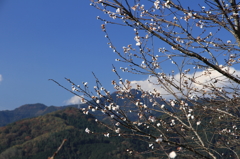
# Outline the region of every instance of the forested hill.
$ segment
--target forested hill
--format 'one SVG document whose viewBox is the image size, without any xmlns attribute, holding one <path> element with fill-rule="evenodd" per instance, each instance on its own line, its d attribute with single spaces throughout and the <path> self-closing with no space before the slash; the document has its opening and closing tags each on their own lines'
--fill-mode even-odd
<svg viewBox="0 0 240 159">
<path fill-rule="evenodd" d="M 47 107 L 47 106 L 43 104 L 38 103 L 36 104 L 29 104 L 23 105 L 13 110 L 8 110 L 0 111 L 0 127 L 8 124 L 25 118 L 29 118 L 38 116 L 42 115 L 55 111 L 62 109 L 64 109 L 64 107 L 59 107 L 53 106 Z"/>
<path fill-rule="evenodd" d="M 148 146 L 132 139 L 124 139 L 114 136 L 117 134 L 110 135 L 110 138 L 104 137 L 103 132 L 107 131 L 104 127 L 96 123 L 94 117 L 90 115 L 85 115 L 76 108 L 68 107 L 68 108 L 41 116 L 33 118 L 21 120 L 0 128 L 0 159 L 45 159 L 53 155 L 53 154 L 61 143 L 63 139 L 67 139 L 67 141 L 55 159 L 61 158 L 68 159 L 81 158 L 96 158 L 100 159 L 117 158 L 145 158 L 141 156 L 129 156 L 126 151 L 127 146 L 143 152 Z M 88 128 L 97 134 L 89 134 L 84 131 Z"/>
</svg>

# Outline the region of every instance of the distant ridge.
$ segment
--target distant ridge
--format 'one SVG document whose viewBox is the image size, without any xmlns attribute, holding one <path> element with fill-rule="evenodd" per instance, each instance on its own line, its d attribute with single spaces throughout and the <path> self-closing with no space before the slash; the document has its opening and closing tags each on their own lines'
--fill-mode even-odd
<svg viewBox="0 0 240 159">
<path fill-rule="evenodd" d="M 19 120 L 40 116 L 59 110 L 61 110 L 67 107 L 73 107 L 78 108 L 78 105 L 58 106 L 47 106 L 43 104 L 39 103 L 35 103 L 37 104 L 26 104 L 19 107 L 13 110 L 8 110 L 0 111 L 0 127 L 1 127 Z M 119 98 L 118 92 L 112 92 L 111 96 L 114 102 L 118 104 L 119 106 L 124 107 L 124 110 L 133 110 L 137 109 L 134 103 L 131 102 L 128 98 L 124 98 L 124 99 Z M 145 96 L 145 98 L 141 98 L 142 93 L 135 89 L 133 89 L 129 92 L 134 95 L 134 99 L 140 99 L 141 102 L 146 102 L 148 106 L 152 104 Z M 98 119 L 102 121 L 107 116 L 103 116 L 102 112 L 98 111 L 94 112 L 89 112 L 93 115 Z M 132 113 L 131 114 L 130 116 L 131 120 L 136 120 L 138 117 Z M 89 106 L 86 104 L 80 104 L 81 109 L 82 108 L 86 108 Z M 107 103 L 104 98 L 100 102 Z M 161 103 L 160 100 L 159 103 Z"/>
<path fill-rule="evenodd" d="M 37 104 L 26 104 L 19 107 L 13 110 L 8 110 L 0 111 L 0 127 L 16 121 L 21 120 L 26 118 L 30 118 L 43 115 L 48 113 L 63 109 L 66 107 L 62 107 L 50 106 L 49 107 L 45 105 L 40 103 L 35 103 Z"/>
</svg>

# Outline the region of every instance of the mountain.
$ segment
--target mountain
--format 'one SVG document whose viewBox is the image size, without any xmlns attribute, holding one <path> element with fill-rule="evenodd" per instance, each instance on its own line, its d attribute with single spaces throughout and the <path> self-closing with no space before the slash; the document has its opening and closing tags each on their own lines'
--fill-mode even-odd
<svg viewBox="0 0 240 159">
<path fill-rule="evenodd" d="M 68 108 L 41 116 L 33 118 L 21 120 L 0 128 L 0 159 L 41 159 L 51 157 L 61 143 L 63 139 L 68 139 L 55 158 L 63 159 L 67 158 L 75 159 L 82 158 L 86 159 L 95 158 L 101 159 L 124 158 L 137 158 L 142 159 L 147 157 L 139 154 L 137 155 L 129 155 L 126 150 L 129 147 L 142 151 L 149 146 L 140 141 L 132 139 L 125 139 L 118 137 L 116 133 L 110 133 L 110 137 L 104 137 L 103 133 L 109 131 L 102 125 L 95 122 L 95 118 L 91 115 L 85 115 L 76 108 L 68 107 Z M 86 127 L 95 134 L 85 132 Z"/>
<path fill-rule="evenodd" d="M 64 109 L 67 107 L 73 107 L 77 108 L 78 106 L 79 105 L 75 105 L 61 106 L 60 107 L 54 106 L 49 106 L 49 107 L 43 104 L 37 103 L 35 104 L 27 104 L 19 107 L 13 110 L 8 110 L 0 111 L 0 127 L 16 121 L 28 118 L 40 116 L 45 114 L 59 110 Z M 138 119 L 138 115 L 133 113 L 129 113 L 130 109 L 132 111 L 138 109 L 133 101 L 135 101 L 138 99 L 143 103 L 147 104 L 148 106 L 154 104 L 152 103 L 151 103 L 147 97 L 142 97 L 142 93 L 136 89 L 132 89 L 129 93 L 125 93 L 121 95 L 120 96 L 118 92 L 113 92 L 111 95 L 112 100 L 124 110 L 131 120 L 136 120 Z M 106 115 L 105 117 L 100 111 L 95 111 L 97 112 L 91 112 L 91 114 L 95 116 L 97 119 L 102 120 L 100 121 L 105 120 Z M 104 97 L 100 99 L 101 103 L 99 104 L 109 104 Z M 80 104 L 81 109 L 82 108 L 87 108 L 89 104 Z M 158 114 L 153 114 L 158 116 L 161 115 L 160 113 Z M 132 98 L 127 98 L 131 94 Z M 163 102 L 159 101 L 157 101 L 161 104 Z"/>
<path fill-rule="evenodd" d="M 107 119 L 103 117 L 101 112 L 98 113 L 89 111 L 89 115 L 84 115 L 79 109 L 75 108 L 78 105 L 73 105 L 66 107 L 53 107 L 55 106 L 48 107 L 42 104 L 29 104 L 20 107 L 12 111 L 0 111 L 0 117 L 1 121 L 7 121 L 1 119 L 8 119 L 12 116 L 13 120 L 22 119 L 20 120 L 0 128 L 0 159 L 37 159 L 50 157 L 57 149 L 63 139 L 67 139 L 67 141 L 55 159 L 62 158 L 99 158 L 97 159 L 120 158 L 149 158 L 154 159 L 153 154 L 149 153 L 145 154 L 133 153 L 136 155 L 129 155 L 126 151 L 127 147 L 140 152 L 145 152 L 149 150 L 148 144 L 142 141 L 137 140 L 133 138 L 119 138 L 115 132 L 110 132 L 110 138 L 104 137 L 103 132 L 109 132 L 110 130 L 95 122 L 95 118 L 101 119 L 101 121 L 107 121 Z M 120 94 L 115 92 L 111 95 L 113 100 L 126 111 L 137 109 L 135 102 L 136 100 L 151 106 L 152 102 L 145 98 L 141 98 L 142 96 L 139 92 L 132 90 L 135 95 L 130 100 L 126 98 L 121 97 L 126 96 L 130 94 Z M 209 128 L 209 134 L 205 134 L 200 133 L 201 136 L 210 138 L 212 132 L 214 132 L 215 127 Z M 210 114 L 209 117 L 203 118 L 199 127 L 201 130 L 201 126 L 209 123 Z M 171 117 L 164 115 L 160 117 L 166 121 L 170 121 Z M 100 104 L 107 105 L 110 103 L 102 98 Z M 86 127 L 95 133 L 93 134 L 89 134 L 85 132 Z M 175 139 L 173 140 L 179 140 L 175 133 L 169 135 Z M 219 121 L 212 121 L 213 124 L 220 125 L 225 123 L 223 122 L 219 123 Z M 231 154 L 231 152 L 219 150 L 225 154 Z M 146 132 L 151 132 L 153 134 L 155 130 L 147 129 Z M 212 145 L 216 145 L 218 140 L 214 140 Z M 88 107 L 88 104 L 82 104 L 81 107 Z M 236 148 L 236 152 L 240 152 L 239 148 Z M 130 113 L 129 117 L 135 117 Z M 209 112 L 205 112 L 206 116 Z M 125 131 L 122 127 L 121 131 Z M 8 118 L 3 115 L 9 116 Z M 230 129 L 231 125 L 228 126 Z"/>
<path fill-rule="evenodd" d="M 35 103 L 37 104 L 26 104 L 19 107 L 13 110 L 8 110 L 0 111 L 0 127 L 1 127 L 14 122 L 20 120 L 28 118 L 35 117 L 47 114 L 48 113 L 63 109 L 64 109 L 67 107 L 73 107 L 77 108 L 79 106 L 77 105 L 59 106 L 60 107 L 54 106 L 47 106 L 43 104 L 39 103 Z M 132 105 L 128 99 L 121 100 L 117 98 L 117 93 L 115 92 L 111 94 L 111 95 L 116 103 L 120 105 Z M 99 119 L 101 120 L 105 117 L 103 117 L 101 112 L 97 112 L 95 113 L 91 113 L 93 114 Z M 82 108 L 87 107 L 89 106 L 86 104 L 80 104 L 81 109 Z"/>
<path fill-rule="evenodd" d="M 27 104 L 19 107 L 13 110 L 8 110 L 0 111 L 0 127 L 8 124 L 22 119 L 34 117 L 39 116 L 55 111 L 62 109 L 64 109 L 64 107 L 59 107 L 53 106 L 47 107 L 47 106 L 43 104 L 38 103 L 36 104 Z"/>
<path fill-rule="evenodd" d="M 128 92 L 124 92 L 118 91 L 114 92 L 109 96 L 100 98 L 98 103 L 93 101 L 89 101 L 88 104 L 81 104 L 80 107 L 83 108 L 88 109 L 91 114 L 95 116 L 98 120 L 103 121 L 107 121 L 108 116 L 107 118 L 101 111 L 91 111 L 88 107 L 89 105 L 93 107 L 99 107 L 103 108 L 110 105 L 114 102 L 114 105 L 118 105 L 121 110 L 131 121 L 135 121 L 139 119 L 139 115 L 138 115 L 140 107 L 143 107 L 145 104 L 147 107 L 151 107 L 155 104 L 153 103 L 156 102 L 160 105 L 164 104 L 166 109 L 170 110 L 174 109 L 170 106 L 165 103 L 167 102 L 162 101 L 161 98 L 155 97 L 148 92 L 142 92 L 136 89 L 132 89 Z M 159 116 L 163 114 L 161 112 L 153 111 L 144 112 L 146 116 Z M 138 107 L 135 103 L 139 103 Z"/>
</svg>

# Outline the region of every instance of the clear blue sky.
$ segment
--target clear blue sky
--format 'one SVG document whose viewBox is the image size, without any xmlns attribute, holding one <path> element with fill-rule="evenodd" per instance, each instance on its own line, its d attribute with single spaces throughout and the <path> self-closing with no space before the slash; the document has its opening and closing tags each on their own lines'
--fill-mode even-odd
<svg viewBox="0 0 240 159">
<path fill-rule="evenodd" d="M 10 0 L 0 1 L 0 74 L 2 78 L 0 85 L 0 110 L 11 110 L 24 104 L 37 103 L 42 103 L 48 105 L 63 106 L 65 101 L 74 96 L 67 92 L 52 82 L 47 80 L 52 78 L 66 86 L 70 86 L 64 79 L 65 76 L 80 84 L 86 81 L 92 86 L 94 86 L 94 79 L 91 72 L 95 72 L 96 74 L 106 87 L 113 90 L 110 81 L 117 78 L 112 71 L 112 65 L 117 57 L 108 46 L 105 38 L 100 26 L 101 22 L 95 18 L 102 13 L 89 5 L 90 1 L 86 0 L 73 0 L 69 1 L 63 0 Z M 119 30 L 111 30 L 119 35 L 119 40 L 125 40 L 123 36 Z"/>
<path fill-rule="evenodd" d="M 112 72 L 112 63 L 118 68 L 125 65 L 115 62 L 117 55 L 110 49 L 106 43 L 108 42 L 100 26 L 103 23 L 95 18 L 99 15 L 102 16 L 107 16 L 90 5 L 90 0 L 73 0 L 69 1 L 63 0 L 2 0 L 0 3 L 0 110 L 11 110 L 24 104 L 41 103 L 50 106 L 50 105 L 61 106 L 66 104 L 66 101 L 74 96 L 47 79 L 53 79 L 70 88 L 69 84 L 63 77 L 69 78 L 77 84 L 88 81 L 90 87 L 93 87 L 95 81 L 91 72 L 94 72 L 108 90 L 113 91 L 111 80 L 117 79 L 116 75 Z M 132 28 L 128 28 L 120 26 L 108 27 L 108 30 L 113 36 L 114 43 L 118 48 L 130 44 L 135 44 L 134 38 L 135 34 Z M 132 81 L 141 80 L 146 80 L 146 77 L 122 73 L 123 78 L 126 78 Z M 159 47 L 165 47 L 163 43 L 158 43 Z M 165 69 L 172 69 L 171 66 L 166 66 Z"/>
</svg>

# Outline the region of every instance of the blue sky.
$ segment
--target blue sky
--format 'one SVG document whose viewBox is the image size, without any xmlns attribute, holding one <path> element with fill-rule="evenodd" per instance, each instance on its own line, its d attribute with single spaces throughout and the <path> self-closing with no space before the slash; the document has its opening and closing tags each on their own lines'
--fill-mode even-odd
<svg viewBox="0 0 240 159">
<path fill-rule="evenodd" d="M 65 101 L 74 96 L 47 79 L 54 79 L 66 86 L 70 86 L 64 79 L 64 77 L 70 78 L 77 83 L 87 82 L 94 87 L 94 79 L 91 72 L 95 73 L 107 88 L 112 89 L 111 80 L 117 78 L 112 71 L 112 63 L 114 65 L 116 56 L 109 47 L 100 26 L 103 22 L 96 20 L 96 16 L 102 13 L 89 5 L 90 1 L 84 0 L 85 1 L 73 0 L 69 1 L 61 0 L 38 0 L 34 1 L 24 0 L 5 0 L 0 3 L 0 75 L 0 110 L 11 110 L 24 104 L 37 103 L 42 103 L 48 105 L 62 106 L 66 104 Z M 111 30 L 119 34 L 118 39 L 124 38 L 122 34 L 117 30 Z"/>
<path fill-rule="evenodd" d="M 47 79 L 53 79 L 67 87 L 71 88 L 69 84 L 64 78 L 69 78 L 77 84 L 84 82 L 88 82 L 91 88 L 95 85 L 95 80 L 92 74 L 94 72 L 106 88 L 111 91 L 114 91 L 110 81 L 118 78 L 112 71 L 112 63 L 118 68 L 121 66 L 125 67 L 126 65 L 114 62 L 117 56 L 109 47 L 100 26 L 103 23 L 95 18 L 98 16 L 107 16 L 102 13 L 90 5 L 90 1 L 86 0 L 73 0 L 69 1 L 63 0 L 36 0 L 32 1 L 26 0 L 4 0 L 0 2 L 0 85 L 0 110 L 11 110 L 24 104 L 41 103 L 50 106 L 50 105 L 59 106 L 66 105 L 69 99 L 73 99 L 73 95 Z M 108 27 L 108 23 L 107 28 L 116 47 L 120 48 L 129 44 L 135 44 L 134 38 L 135 34 L 132 28 L 117 26 Z M 147 77 L 123 73 L 121 73 L 122 78 L 134 81 L 139 81 L 144 85 L 147 81 Z M 162 42 L 157 42 L 157 47 L 166 47 Z M 165 71 L 170 71 L 173 66 L 164 66 Z M 149 89 L 153 86 L 147 85 L 144 86 Z"/>
</svg>

